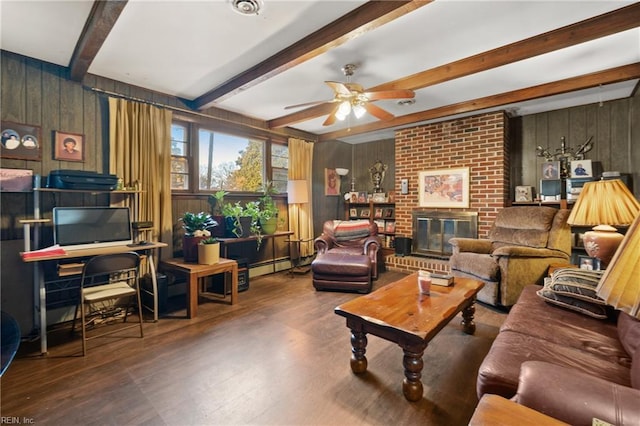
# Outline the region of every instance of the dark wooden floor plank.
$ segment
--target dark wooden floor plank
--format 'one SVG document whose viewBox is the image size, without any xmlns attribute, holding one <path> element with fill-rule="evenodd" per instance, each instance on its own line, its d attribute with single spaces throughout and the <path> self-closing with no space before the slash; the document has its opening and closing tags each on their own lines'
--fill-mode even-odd
<svg viewBox="0 0 640 426">
<path fill-rule="evenodd" d="M 1 380 L 1 416 L 25 417 L 43 425 L 118 424 L 179 425 L 378 425 L 403 424 L 461 425 L 467 423 L 477 403 L 475 388 L 477 370 L 505 317 L 504 313 L 479 304 L 476 313 L 477 332 L 472 336 L 463 334 L 457 317 L 433 339 L 424 354 L 424 397 L 416 403 L 407 402 L 402 393 L 402 349 L 391 343 L 370 335 L 367 349 L 368 371 L 356 377 L 350 370 L 350 334 L 343 318 L 332 313 L 335 306 L 359 296 L 353 293 L 315 292 L 309 275 L 295 276 L 280 273 L 251 279 L 249 291 L 239 293 L 239 303 L 233 306 L 201 299 L 197 318 L 186 320 L 184 309 L 173 312 L 156 323 L 146 322 L 144 340 L 135 337 L 100 339 L 90 342 L 87 357 L 81 357 L 81 342 L 78 337 L 71 338 L 67 324 L 49 331 L 50 351 L 44 358 L 38 354 L 39 342 L 23 343 L 16 359 Z M 403 276 L 399 273 L 385 271 L 373 287 L 378 288 Z"/>
</svg>

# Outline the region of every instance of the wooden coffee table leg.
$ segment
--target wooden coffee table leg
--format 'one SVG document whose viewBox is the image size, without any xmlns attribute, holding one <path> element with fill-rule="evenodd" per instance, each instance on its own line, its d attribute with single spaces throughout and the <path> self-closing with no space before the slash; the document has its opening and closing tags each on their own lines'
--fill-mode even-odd
<svg viewBox="0 0 640 426">
<path fill-rule="evenodd" d="M 365 356 L 367 343 L 368 343 L 366 333 L 352 330 L 351 335 L 352 354 L 350 362 L 351 368 L 353 373 L 357 374 L 364 373 L 367 369 L 367 360 Z"/>
<path fill-rule="evenodd" d="M 423 368 L 423 361 L 422 357 L 425 350 L 415 352 L 415 350 L 404 349 L 403 365 L 405 370 L 405 378 L 403 382 L 403 393 L 406 399 L 410 401 L 417 401 L 421 399 L 423 394 L 423 386 L 421 380 L 421 372 Z"/>
<path fill-rule="evenodd" d="M 462 314 L 463 320 L 462 318 L 461 324 L 463 327 L 463 331 L 468 334 L 474 334 L 476 329 L 476 325 L 474 321 L 475 304 L 473 300 L 467 307 L 462 310 Z"/>
</svg>

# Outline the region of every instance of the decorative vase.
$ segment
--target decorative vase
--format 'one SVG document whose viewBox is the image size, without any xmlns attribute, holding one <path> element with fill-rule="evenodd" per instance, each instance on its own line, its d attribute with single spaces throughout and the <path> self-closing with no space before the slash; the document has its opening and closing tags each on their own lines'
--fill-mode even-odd
<svg viewBox="0 0 640 426">
<path fill-rule="evenodd" d="M 216 243 L 212 244 L 200 244 L 197 246 L 198 256 L 198 263 L 205 265 L 210 265 L 218 263 L 220 258 L 219 254 L 220 252 L 220 243 Z"/>
<path fill-rule="evenodd" d="M 266 221 L 260 220 L 260 225 L 262 229 L 262 231 L 266 234 L 273 234 L 276 232 L 277 228 L 277 219 L 278 218 L 274 217 Z"/>
<path fill-rule="evenodd" d="M 183 256 L 185 262 L 198 262 L 198 246 L 201 241 L 207 237 L 183 236 Z"/>
</svg>

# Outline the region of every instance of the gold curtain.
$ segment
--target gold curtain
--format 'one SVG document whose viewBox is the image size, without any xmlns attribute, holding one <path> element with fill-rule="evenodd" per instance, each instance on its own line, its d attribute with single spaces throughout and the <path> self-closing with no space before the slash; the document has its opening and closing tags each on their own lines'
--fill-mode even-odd
<svg viewBox="0 0 640 426">
<path fill-rule="evenodd" d="M 288 180 L 306 180 L 309 197 L 309 203 L 295 206 L 289 205 L 289 229 L 293 231 L 302 240 L 312 240 L 314 236 L 313 225 L 312 192 L 312 184 L 311 179 L 312 173 L 313 143 L 308 141 L 294 138 L 289 138 L 288 142 L 289 154 L 289 159 Z M 306 257 L 313 254 L 313 246 L 312 241 L 305 241 L 300 245 L 301 256 Z M 298 211 L 299 207 L 300 229 L 296 229 L 297 225 Z"/>
<path fill-rule="evenodd" d="M 170 149 L 171 141 L 170 135 L 172 118 L 172 111 L 146 104 L 109 97 L 109 172 L 122 178 L 125 186 L 137 186 L 140 191 L 137 220 L 153 221 L 152 240 L 167 242 L 171 248 L 172 234 L 171 194 L 170 181 L 171 153 Z M 161 258 L 171 258 L 170 250 L 161 250 Z"/>
</svg>

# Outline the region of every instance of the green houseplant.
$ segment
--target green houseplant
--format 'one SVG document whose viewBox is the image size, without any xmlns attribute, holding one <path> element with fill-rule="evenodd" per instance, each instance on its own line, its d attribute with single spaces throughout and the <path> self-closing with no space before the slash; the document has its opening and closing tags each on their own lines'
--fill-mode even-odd
<svg viewBox="0 0 640 426">
<path fill-rule="evenodd" d="M 185 232 L 183 239 L 183 254 L 185 262 L 198 262 L 198 244 L 203 240 L 211 236 L 211 229 L 215 228 L 218 224 L 209 213 L 203 212 L 195 213 L 186 211 L 180 219 L 183 228 Z"/>
<path fill-rule="evenodd" d="M 245 209 L 238 201 L 234 204 L 228 203 L 224 204 L 222 211 L 225 221 L 226 232 L 228 237 L 234 237 L 238 238 L 247 237 L 250 235 L 250 231 L 252 218 L 245 210 Z"/>
<path fill-rule="evenodd" d="M 225 237 L 225 221 L 223 212 L 224 204 L 224 197 L 230 193 L 224 190 L 220 190 L 212 194 L 210 194 L 207 201 L 211 207 L 211 213 L 214 219 L 218 222 L 218 226 L 212 230 L 212 236 L 219 237 Z"/>
<path fill-rule="evenodd" d="M 215 237 L 207 237 L 200 241 L 197 247 L 198 251 L 198 263 L 200 264 L 211 265 L 219 262 L 220 256 L 220 245 L 218 239 Z"/>
</svg>

